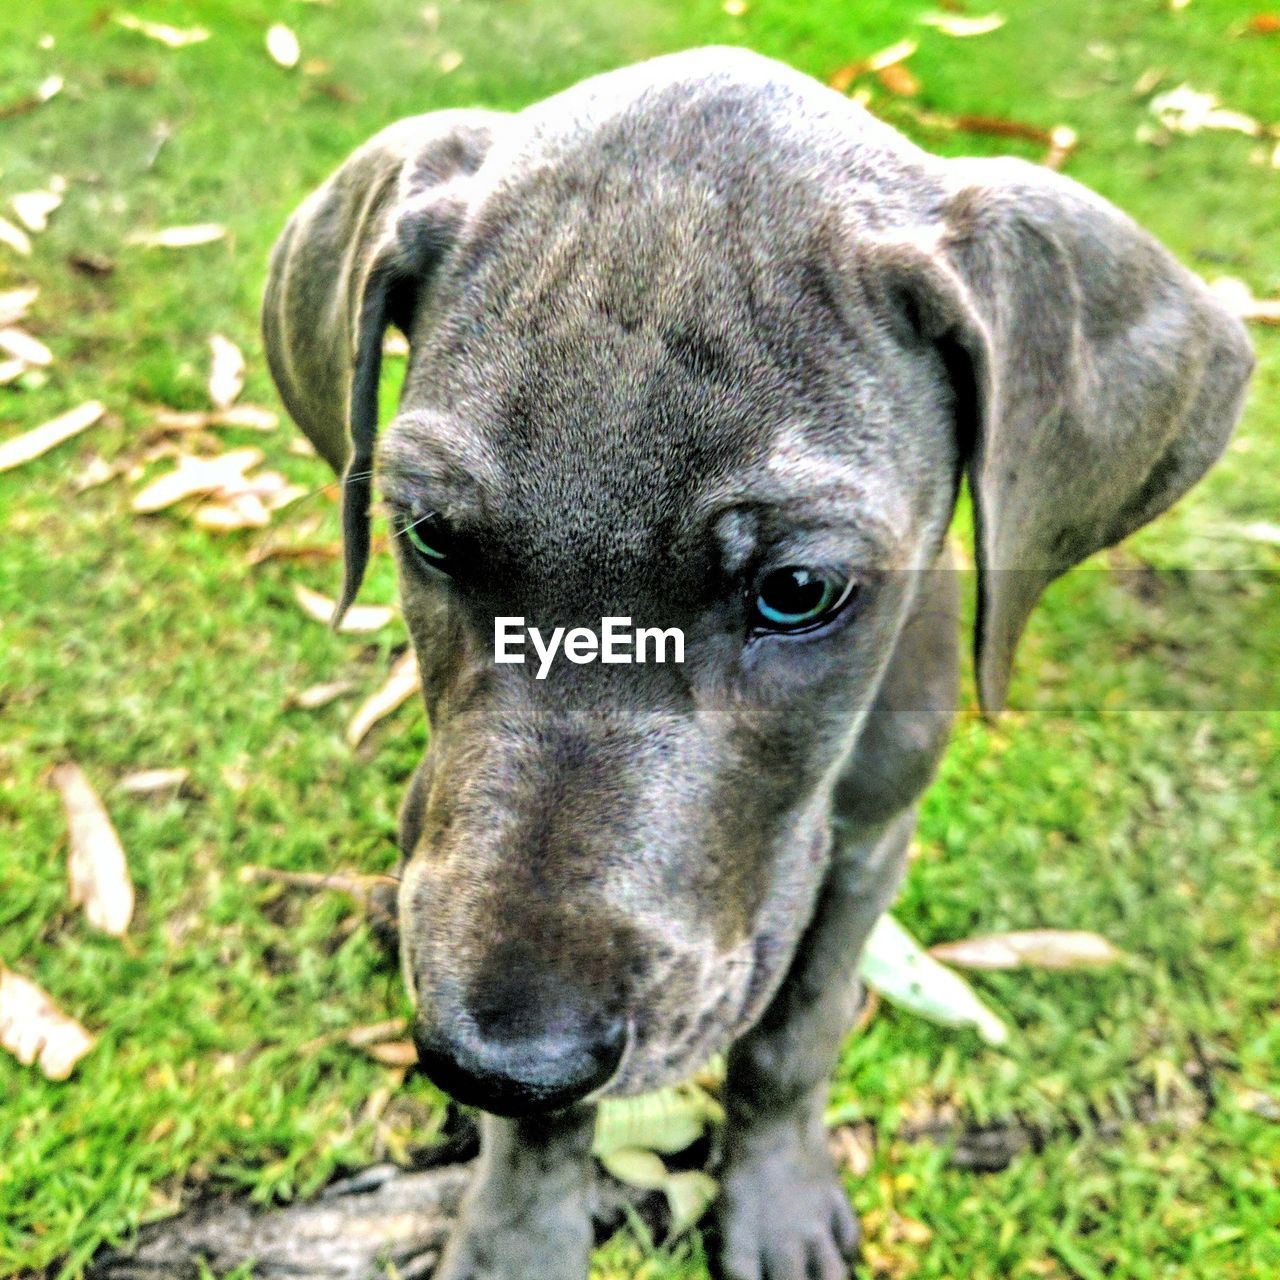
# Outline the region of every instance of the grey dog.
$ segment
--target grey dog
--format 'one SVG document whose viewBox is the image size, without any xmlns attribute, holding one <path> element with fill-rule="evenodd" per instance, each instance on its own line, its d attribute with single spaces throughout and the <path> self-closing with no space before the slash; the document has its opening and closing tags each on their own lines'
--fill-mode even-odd
<svg viewBox="0 0 1280 1280">
<path fill-rule="evenodd" d="M 291 415 L 344 480 L 345 608 L 356 594 L 368 554 L 374 480 L 393 521 L 404 612 L 420 663 L 432 738 L 401 810 L 400 949 L 425 1071 L 447 1091 L 484 1111 L 480 1167 L 438 1274 L 448 1280 L 582 1280 L 589 1267 L 592 1102 L 677 1081 L 725 1051 L 727 1118 L 716 1229 L 720 1273 L 741 1280 L 844 1277 L 859 1230 L 827 1156 L 822 1120 L 827 1077 L 859 1003 L 858 952 L 901 879 L 916 804 L 946 742 L 957 690 L 958 594 L 945 543 L 963 477 L 973 493 L 978 592 L 975 661 L 983 711 L 1002 708 L 1015 645 L 1039 594 L 1058 574 L 1167 509 L 1220 455 L 1239 412 L 1253 360 L 1244 330 L 1197 278 L 1116 209 L 1066 178 L 1016 159 L 938 160 L 817 81 L 747 51 L 704 48 L 602 75 L 521 112 L 442 111 L 394 123 L 353 154 L 293 215 L 272 255 L 263 323 L 272 372 Z M 502 614 L 550 627 L 624 616 L 685 632 L 684 663 L 533 668 L 493 663 L 493 620 Z M 382 343 L 387 325 L 404 331 L 411 350 L 398 413 L 375 438 Z"/>
</svg>

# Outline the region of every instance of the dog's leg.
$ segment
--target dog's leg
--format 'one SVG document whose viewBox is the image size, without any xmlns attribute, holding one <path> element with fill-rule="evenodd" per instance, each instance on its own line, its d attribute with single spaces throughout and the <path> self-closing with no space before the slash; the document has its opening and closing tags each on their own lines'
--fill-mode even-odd
<svg viewBox="0 0 1280 1280">
<path fill-rule="evenodd" d="M 591 1152 L 595 1115 L 593 1107 L 583 1107 L 536 1118 L 509 1120 L 486 1115 L 482 1119 L 481 1155 L 458 1221 L 433 1280 L 586 1280 L 593 1237 L 590 1214 L 593 1171 Z"/>
<path fill-rule="evenodd" d="M 899 885 L 915 814 L 909 810 L 872 833 L 843 842 L 791 971 L 761 1020 L 730 1049 L 726 1087 L 727 1131 L 718 1218 L 721 1274 L 726 1280 L 843 1280 L 858 1243 L 859 1227 L 829 1156 L 823 1119 L 828 1082 L 841 1041 L 856 1016 L 863 993 L 856 972 L 863 942 Z"/>
</svg>

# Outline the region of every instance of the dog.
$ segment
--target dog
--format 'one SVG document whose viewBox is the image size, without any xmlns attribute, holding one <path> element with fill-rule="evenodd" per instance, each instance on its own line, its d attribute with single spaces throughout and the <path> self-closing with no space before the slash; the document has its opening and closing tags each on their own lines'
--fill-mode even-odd
<svg viewBox="0 0 1280 1280">
<path fill-rule="evenodd" d="M 272 374 L 290 414 L 342 479 L 346 609 L 366 568 L 374 481 L 391 518 L 404 614 L 418 657 L 432 736 L 401 813 L 400 949 L 423 1070 L 446 1091 L 483 1112 L 479 1168 L 437 1275 L 446 1280 L 583 1280 L 589 1267 L 592 1103 L 682 1080 L 717 1052 L 727 1054 L 723 1164 L 715 1227 L 719 1273 L 740 1280 L 845 1277 L 859 1230 L 829 1159 L 822 1122 L 827 1077 L 860 1002 L 858 953 L 901 880 L 917 802 L 944 748 L 957 698 L 958 592 L 946 541 L 963 479 L 972 493 L 978 592 L 974 647 L 981 710 L 1002 709 L 1018 636 L 1043 589 L 1063 571 L 1157 516 L 1211 467 L 1237 420 L 1253 360 L 1244 330 L 1195 276 L 1115 208 L 1067 178 L 1017 159 L 937 159 L 832 89 L 743 49 L 699 49 L 600 75 L 516 114 L 451 109 L 396 122 L 354 153 L 293 215 L 271 255 L 263 329 Z M 494 624 L 513 617 L 551 629 L 622 617 L 683 633 L 683 663 L 498 665 Z M 410 352 L 398 413 L 377 435 L 380 353 L 388 325 L 407 336 Z"/>
</svg>

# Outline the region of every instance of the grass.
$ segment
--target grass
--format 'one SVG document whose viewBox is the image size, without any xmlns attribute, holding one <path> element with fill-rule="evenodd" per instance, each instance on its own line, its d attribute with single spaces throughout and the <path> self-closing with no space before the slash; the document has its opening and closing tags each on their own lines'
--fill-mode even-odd
<svg viewBox="0 0 1280 1280">
<path fill-rule="evenodd" d="M 290 586 L 336 587 L 333 564 L 246 561 L 253 535 L 211 536 L 176 517 L 134 518 L 122 479 L 77 495 L 73 479 L 95 454 L 113 462 L 137 451 L 154 404 L 201 408 L 209 333 L 229 333 L 249 354 L 248 400 L 273 404 L 255 329 L 266 252 L 289 210 L 353 145 L 399 114 L 476 102 L 514 108 L 588 74 L 650 54 L 705 42 L 744 42 L 819 75 L 913 33 L 922 92 L 913 106 L 880 93 L 875 106 L 934 150 L 998 150 L 997 140 L 937 132 L 917 110 L 1073 124 L 1082 141 L 1067 170 L 1121 205 L 1204 273 L 1241 275 L 1260 295 L 1280 289 L 1280 175 L 1246 136 L 1210 132 L 1152 147 L 1134 136 L 1150 114 L 1131 86 L 1151 68 L 1266 120 L 1280 119 L 1276 36 L 1236 36 L 1237 0 L 1197 0 L 1177 13 L 1159 0 L 1087 0 L 1069 7 L 1008 0 L 1001 31 L 961 41 L 913 25 L 919 3 L 756 0 L 736 19 L 712 1 L 635 0 L 623 14 L 587 0 L 444 0 L 433 27 L 416 0 L 339 0 L 331 6 L 251 0 L 148 0 L 144 16 L 211 29 L 209 41 L 174 52 L 121 29 L 83 0 L 7 6 L 0 20 L 0 109 L 56 71 L 68 87 L 41 109 L 0 121 L 0 197 L 67 177 L 69 195 L 28 261 L 0 249 L 0 287 L 41 286 L 30 326 L 58 356 L 44 385 L 0 390 L 5 437 L 93 396 L 112 414 L 80 440 L 0 479 L 0 959 L 37 980 L 102 1038 L 70 1082 L 54 1085 L 0 1053 L 0 1275 L 75 1276 L 92 1252 L 207 1188 L 241 1187 L 262 1203 L 312 1192 L 335 1173 L 428 1141 L 440 1100 L 420 1084 L 399 1092 L 377 1122 L 364 1109 L 388 1070 L 344 1046 L 298 1052 L 321 1033 L 404 1011 L 398 977 L 338 896 L 300 897 L 237 881 L 239 865 L 380 871 L 392 862 L 395 805 L 426 738 L 420 715 L 408 709 L 355 755 L 340 737 L 353 698 L 316 712 L 283 710 L 289 692 L 341 676 L 371 690 L 404 636 L 335 637 L 297 612 Z M 1280 498 L 1280 337 L 1256 330 L 1260 364 L 1244 425 L 1221 467 L 1168 518 L 1049 592 L 1023 647 L 1009 716 L 988 727 L 967 706 L 925 813 L 900 915 L 926 941 L 1036 924 L 1098 929 L 1137 958 L 1133 965 L 1093 975 L 993 975 L 979 985 L 1020 1030 L 1006 1051 L 886 1011 L 845 1048 L 832 1097 L 841 1115 L 874 1121 L 879 1137 L 867 1174 L 848 1178 L 876 1274 L 896 1277 L 1249 1278 L 1280 1274 L 1280 1128 L 1247 1106 L 1251 1090 L 1280 1094 L 1280 803 L 1276 548 L 1240 540 L 1238 525 L 1273 518 Z M 65 902 L 65 824 L 46 770 L 63 757 L 80 761 L 108 801 L 138 884 L 140 913 L 123 944 L 93 934 Z M 909 1138 L 919 1119 L 950 1103 L 976 1121 L 1015 1115 L 1047 1137 L 996 1175 L 949 1168 L 945 1148 Z M 598 1276 L 704 1277 L 697 1236 L 665 1251 L 625 1233 L 597 1255 Z M 223 221 L 226 241 L 170 254 L 127 245 L 135 228 Z M 328 70 L 309 77 L 275 68 L 262 51 L 265 27 L 283 17 Z M 270 437 L 223 432 L 318 491 L 328 479 L 317 461 L 291 455 L 287 427 Z M 176 798 L 130 798 L 113 787 L 132 768 L 187 765 L 193 784 Z M 288 515 L 335 537 L 335 509 L 324 491 Z M 114 273 L 93 279 L 68 269 L 73 251 L 113 258 Z M 386 560 L 373 573 L 365 598 L 393 598 Z"/>
</svg>

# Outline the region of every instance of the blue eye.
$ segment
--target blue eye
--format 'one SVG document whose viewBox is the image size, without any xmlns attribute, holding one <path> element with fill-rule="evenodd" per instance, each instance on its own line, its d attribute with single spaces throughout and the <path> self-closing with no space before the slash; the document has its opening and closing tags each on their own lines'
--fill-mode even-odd
<svg viewBox="0 0 1280 1280">
<path fill-rule="evenodd" d="M 813 569 L 800 566 L 787 566 L 767 573 L 759 582 L 754 603 L 755 623 L 758 629 L 779 632 L 796 632 L 812 629 L 833 616 L 854 594 L 857 584 L 854 578 L 846 578 L 822 569 Z"/>
<path fill-rule="evenodd" d="M 447 559 L 448 530 L 440 519 L 432 514 L 411 522 L 407 521 L 401 526 L 400 532 L 417 552 L 436 567 L 441 567 Z"/>
</svg>

